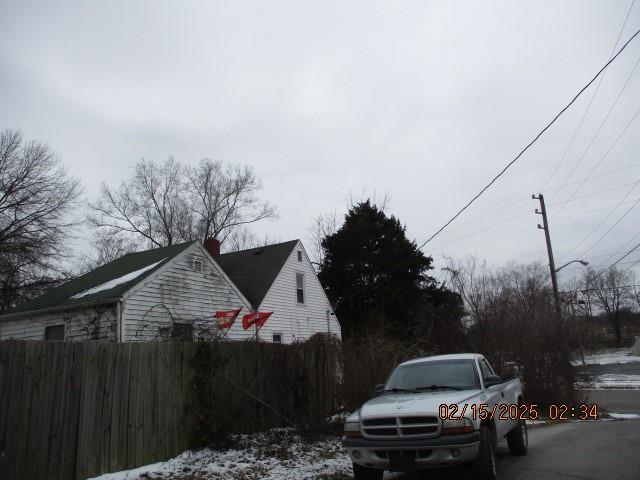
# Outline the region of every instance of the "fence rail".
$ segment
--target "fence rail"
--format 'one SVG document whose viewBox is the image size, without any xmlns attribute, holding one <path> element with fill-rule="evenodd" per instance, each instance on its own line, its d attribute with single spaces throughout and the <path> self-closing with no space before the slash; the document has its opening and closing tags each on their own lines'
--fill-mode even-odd
<svg viewBox="0 0 640 480">
<path fill-rule="evenodd" d="M 230 432 L 250 432 L 326 416 L 334 408 L 336 393 L 336 368 L 337 350 L 332 342 L 314 341 L 292 346 L 251 342 L 197 343 L 135 343 L 117 344 L 94 342 L 38 342 L 0 341 L 0 479 L 83 479 L 103 473 L 136 467 L 169 458 L 189 448 L 192 442 L 194 424 L 204 422 Z"/>
</svg>

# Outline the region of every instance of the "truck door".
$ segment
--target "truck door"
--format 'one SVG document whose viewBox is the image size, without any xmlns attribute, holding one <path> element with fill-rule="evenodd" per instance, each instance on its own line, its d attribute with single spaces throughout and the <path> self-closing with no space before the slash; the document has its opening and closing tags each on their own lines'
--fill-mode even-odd
<svg viewBox="0 0 640 480">
<path fill-rule="evenodd" d="M 508 410 L 506 411 L 499 405 L 504 405 L 508 403 L 508 398 L 505 394 L 505 384 L 498 384 L 485 389 L 489 398 L 493 403 L 498 404 L 498 408 L 495 411 L 495 417 L 494 417 L 496 428 L 497 438 L 500 439 L 513 427 L 513 422 L 507 419 L 501 419 L 500 416 L 501 413 L 508 418 Z M 486 378 L 491 375 L 495 375 L 495 371 L 484 357 L 479 360 L 480 369 L 483 377 L 483 383 Z M 492 408 L 492 405 L 488 408 Z"/>
</svg>

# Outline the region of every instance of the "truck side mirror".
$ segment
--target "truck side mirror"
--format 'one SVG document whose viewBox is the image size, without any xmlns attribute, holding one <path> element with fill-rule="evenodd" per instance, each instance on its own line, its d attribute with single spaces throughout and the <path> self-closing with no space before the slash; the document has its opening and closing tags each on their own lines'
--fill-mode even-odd
<svg viewBox="0 0 640 480">
<path fill-rule="evenodd" d="M 374 389 L 374 394 L 377 395 L 378 395 L 384 391 L 384 384 L 377 384 Z"/>
<path fill-rule="evenodd" d="M 488 376 L 484 378 L 484 382 L 485 388 L 486 388 L 502 383 L 503 381 L 501 377 L 497 375 L 488 375 Z"/>
</svg>

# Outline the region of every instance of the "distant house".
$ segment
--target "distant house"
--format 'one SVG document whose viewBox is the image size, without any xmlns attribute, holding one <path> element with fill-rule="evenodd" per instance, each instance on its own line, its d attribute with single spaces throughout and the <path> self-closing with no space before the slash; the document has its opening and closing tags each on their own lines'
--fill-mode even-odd
<svg viewBox="0 0 640 480">
<path fill-rule="evenodd" d="M 252 311 L 273 311 L 272 315 L 258 334 L 262 340 L 287 343 L 306 339 L 318 332 L 340 335 L 340 327 L 301 243 L 297 240 L 223 255 L 219 255 L 219 242 L 213 238 L 203 243 L 192 242 L 130 254 L 57 287 L 0 317 L 0 339 L 17 339 L 98 340 L 115 342 L 205 338 L 216 332 L 214 312 L 242 308 L 239 318 L 228 333 L 227 338 L 237 340 L 252 338 L 256 333 L 253 328 L 245 331 L 241 325 L 241 316 Z"/>
</svg>

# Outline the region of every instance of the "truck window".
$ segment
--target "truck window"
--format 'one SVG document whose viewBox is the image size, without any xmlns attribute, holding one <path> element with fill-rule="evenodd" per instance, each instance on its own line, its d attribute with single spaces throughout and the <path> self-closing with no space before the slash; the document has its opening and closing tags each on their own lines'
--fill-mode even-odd
<svg viewBox="0 0 640 480">
<path fill-rule="evenodd" d="M 486 360 L 487 359 L 482 359 L 480 362 L 480 366 L 483 378 L 486 378 L 491 375 L 495 375 L 495 373 L 491 366 L 490 366 Z"/>
<path fill-rule="evenodd" d="M 432 361 L 422 362 L 400 366 L 393 372 L 384 389 L 415 389 L 423 387 L 428 387 L 433 385 L 454 387 L 464 389 L 474 389 L 479 388 L 479 381 L 474 360 L 446 360 L 442 361 Z"/>
</svg>

